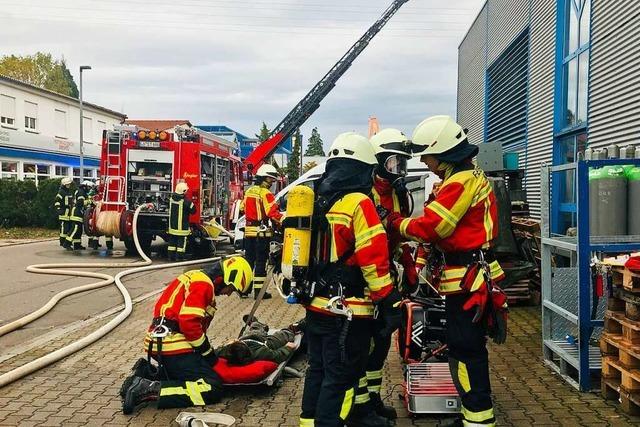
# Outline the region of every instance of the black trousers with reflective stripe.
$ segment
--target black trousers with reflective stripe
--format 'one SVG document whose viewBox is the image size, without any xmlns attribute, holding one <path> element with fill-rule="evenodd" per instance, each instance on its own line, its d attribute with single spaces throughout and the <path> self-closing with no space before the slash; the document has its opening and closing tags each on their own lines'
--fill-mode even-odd
<svg viewBox="0 0 640 427">
<path fill-rule="evenodd" d="M 157 408 L 170 408 L 200 406 L 217 402 L 222 397 L 222 381 L 202 356 L 196 353 L 183 354 L 161 357 L 169 380 L 161 380 L 161 390 Z"/>
<path fill-rule="evenodd" d="M 75 221 L 69 221 L 69 229 L 67 237 L 67 243 L 72 244 L 75 249 L 81 247 L 81 241 L 83 229 L 83 223 Z"/>
<path fill-rule="evenodd" d="M 367 373 L 377 372 L 382 370 L 390 349 L 392 339 L 392 335 L 388 335 L 384 336 L 378 333 L 379 330 L 385 326 L 380 321 L 380 324 L 376 324 L 374 333 L 373 334 L 373 348 L 369 356 L 366 369 Z M 368 388 L 370 392 L 375 392 L 380 393 L 380 389 L 382 382 L 382 377 L 373 379 L 371 374 L 368 374 Z"/>
<path fill-rule="evenodd" d="M 446 336 L 449 352 L 449 365 L 454 382 L 461 398 L 463 407 L 473 413 L 478 413 L 492 409 L 491 390 L 489 374 L 488 357 L 486 346 L 486 330 L 481 322 L 473 323 L 474 310 L 465 311 L 462 307 L 468 295 L 447 295 L 445 305 L 445 313 L 447 325 L 446 330 Z M 485 420 L 474 420 L 474 422 L 488 423 L 494 421 L 493 416 Z"/>
<path fill-rule="evenodd" d="M 245 237 L 244 240 L 245 254 L 245 258 L 254 271 L 254 278 L 264 278 L 266 275 L 266 265 L 268 256 L 270 237 Z M 260 284 L 261 285 L 263 283 L 264 279 Z"/>
<path fill-rule="evenodd" d="M 338 343 L 343 324 L 347 318 L 330 316 L 307 310 L 305 333 L 308 345 L 309 366 L 306 373 L 302 402 L 302 411 L 301 418 L 315 420 L 314 427 L 330 427 L 343 426 L 352 402 L 345 402 L 345 397 L 352 400 L 361 374 L 365 370 L 371 337 L 372 319 L 353 319 L 350 323 L 345 343 L 346 358 L 342 360 L 341 353 Z"/>
<path fill-rule="evenodd" d="M 181 236 L 169 234 L 169 242 L 167 250 L 170 257 L 177 254 L 178 257 L 183 258 L 186 252 L 186 249 L 188 236 Z"/>
<path fill-rule="evenodd" d="M 60 246 L 64 246 L 63 247 L 67 245 L 68 235 L 68 234 L 70 230 L 69 224 L 70 226 L 70 221 L 68 220 L 59 220 L 60 222 L 60 233 L 59 237 L 60 241 Z"/>
</svg>

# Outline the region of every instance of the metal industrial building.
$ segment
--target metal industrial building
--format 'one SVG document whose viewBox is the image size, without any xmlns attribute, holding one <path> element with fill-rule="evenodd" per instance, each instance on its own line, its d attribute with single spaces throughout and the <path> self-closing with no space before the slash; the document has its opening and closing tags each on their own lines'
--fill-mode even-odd
<svg viewBox="0 0 640 427">
<path fill-rule="evenodd" d="M 559 165 L 572 162 L 586 147 L 599 148 L 617 144 L 622 147 L 640 142 L 640 75 L 636 68 L 640 60 L 640 32 L 638 28 L 638 0 L 487 0 L 459 47 L 457 115 L 461 124 L 469 129 L 471 142 L 501 142 L 505 152 L 518 152 L 520 167 L 525 170 L 525 185 L 533 216 L 540 215 L 540 167 L 543 162 Z M 560 199 L 559 219 L 567 226 L 573 222 L 575 209 L 573 177 L 568 175 Z"/>
</svg>

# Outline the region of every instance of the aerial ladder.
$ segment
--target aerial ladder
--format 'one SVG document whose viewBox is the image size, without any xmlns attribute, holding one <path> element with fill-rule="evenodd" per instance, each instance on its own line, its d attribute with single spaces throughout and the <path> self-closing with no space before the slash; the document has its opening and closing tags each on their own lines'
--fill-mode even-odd
<svg viewBox="0 0 640 427">
<path fill-rule="evenodd" d="M 407 0 L 394 0 L 379 19 L 362 35 L 326 74 L 287 115 L 271 132 L 268 138 L 260 144 L 244 159 L 243 164 L 250 175 L 262 165 L 277 149 L 288 138 L 319 108 L 321 102 L 333 88 L 342 75 L 347 71 L 354 61 L 368 45 Z"/>
</svg>

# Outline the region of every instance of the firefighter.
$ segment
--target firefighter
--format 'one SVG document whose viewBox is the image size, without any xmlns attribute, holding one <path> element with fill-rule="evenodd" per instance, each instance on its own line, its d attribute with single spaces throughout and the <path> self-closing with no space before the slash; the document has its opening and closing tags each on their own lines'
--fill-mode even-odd
<svg viewBox="0 0 640 427">
<path fill-rule="evenodd" d="M 216 262 L 206 269 L 187 271 L 176 278 L 167 286 L 154 307 L 153 318 L 144 341 L 147 354 L 158 362 L 158 367 L 154 369 L 148 360 L 140 359 L 134 366 L 134 374 L 125 379 L 120 391 L 124 414 L 131 414 L 137 405 L 146 401 L 157 401 L 158 408 L 201 406 L 217 401 L 222 395 L 222 381 L 212 368 L 217 362 L 217 357 L 207 336 L 207 332 L 216 310 L 216 296 L 229 295 L 235 291 L 240 294 L 249 292 L 253 273 L 246 260 L 238 255 Z"/>
<path fill-rule="evenodd" d="M 373 203 L 368 196 L 373 183 L 373 171 L 377 162 L 373 148 L 367 138 L 349 131 L 338 136 L 330 148 L 325 172 L 316 186 L 316 200 L 314 208 L 312 255 L 316 253 L 306 286 L 306 334 L 308 345 L 309 367 L 306 372 L 300 421 L 300 426 L 342 426 L 346 420 L 348 426 L 388 426 L 389 422 L 366 407 L 352 408 L 359 377 L 365 369 L 372 335 L 374 306 L 384 319 L 386 332 L 394 330 L 400 323 L 400 296 L 394 288 L 390 277 L 386 235 Z"/>
<path fill-rule="evenodd" d="M 66 177 L 61 180 L 61 184 L 57 194 L 56 195 L 54 206 L 60 222 L 60 232 L 59 236 L 60 246 L 66 248 L 70 245 L 68 241 L 68 234 L 70 230 L 70 223 L 69 225 L 71 211 L 73 204 L 73 195 L 71 191 L 72 178 Z"/>
<path fill-rule="evenodd" d="M 189 216 L 197 211 L 195 205 L 191 200 L 187 198 L 186 193 L 189 188 L 185 182 L 179 182 L 175 188 L 175 192 L 170 196 L 169 213 L 169 224 L 168 235 L 169 233 L 168 257 L 169 261 L 182 261 L 185 257 L 188 237 L 191 233 L 189 222 Z"/>
<path fill-rule="evenodd" d="M 462 426 L 495 425 L 489 376 L 488 357 L 486 346 L 487 320 L 492 311 L 502 308 L 491 302 L 492 282 L 501 278 L 503 273 L 498 263 L 492 260 L 490 251 L 491 243 L 497 234 L 497 209 L 495 197 L 483 172 L 472 163 L 472 159 L 478 152 L 478 147 L 468 142 L 467 131 L 448 116 L 434 116 L 423 121 L 415 129 L 412 139 L 412 152 L 443 180 L 433 201 L 425 205 L 423 217 L 405 218 L 392 213 L 386 219 L 389 228 L 398 230 L 406 238 L 432 244 L 429 264 L 440 293 L 446 296 L 445 314 L 447 325 L 447 339 L 450 371 L 462 401 Z M 497 326 L 488 333 L 498 343 L 506 338 L 506 323 Z"/>
<path fill-rule="evenodd" d="M 275 202 L 275 198 L 270 188 L 279 176 L 275 166 L 265 164 L 258 169 L 255 175 L 255 184 L 246 191 L 241 207 L 245 214 L 246 222 L 244 234 L 245 255 L 247 260 L 253 268 L 254 274 L 253 288 L 254 292 L 254 298 L 257 298 L 266 278 L 266 265 L 269 252 L 269 245 L 273 232 L 269 219 L 279 224 L 282 216 L 279 209 L 279 205 Z M 265 293 L 262 298 L 267 299 L 271 298 L 270 293 Z"/>
<path fill-rule="evenodd" d="M 87 195 L 89 188 L 94 184 L 90 181 L 86 180 L 81 182 L 74 194 L 74 203 L 70 217 L 70 231 L 67 237 L 68 244 L 66 247 L 67 250 L 83 250 L 87 248 L 82 245 L 82 234 L 84 223 L 84 211 L 89 199 Z"/>
<path fill-rule="evenodd" d="M 96 206 L 96 199 L 99 192 L 100 184 L 100 180 L 96 180 L 96 181 L 90 189 L 88 195 L 89 203 L 94 206 Z M 99 242 L 99 236 L 89 236 L 88 245 L 91 248 L 95 250 L 102 246 Z M 104 236 L 107 249 L 109 251 L 113 250 L 113 236 Z"/>
<path fill-rule="evenodd" d="M 411 211 L 409 195 L 403 179 L 407 171 L 407 161 L 411 158 L 410 151 L 410 141 L 402 132 L 396 129 L 383 129 L 375 135 L 370 140 L 376 154 L 377 163 L 371 196 L 375 205 L 389 212 L 394 212 L 403 216 L 409 216 Z M 380 334 L 382 327 L 376 327 L 373 334 L 372 345 L 367 363 L 366 372 L 361 375 L 356 393 L 355 400 L 356 408 L 361 405 L 373 408 L 377 414 L 389 419 L 395 419 L 397 415 L 395 409 L 391 406 L 384 405 L 381 398 L 382 371 L 391 343 L 391 331 L 384 335 Z M 402 264 L 405 275 L 405 284 L 413 286 L 417 285 L 417 276 L 412 256 L 411 249 L 408 244 L 402 244 L 402 237 L 397 231 L 387 232 L 390 261 L 396 260 Z M 400 288 L 400 279 L 393 262 L 390 262 L 392 277 L 395 281 L 395 287 Z"/>
</svg>

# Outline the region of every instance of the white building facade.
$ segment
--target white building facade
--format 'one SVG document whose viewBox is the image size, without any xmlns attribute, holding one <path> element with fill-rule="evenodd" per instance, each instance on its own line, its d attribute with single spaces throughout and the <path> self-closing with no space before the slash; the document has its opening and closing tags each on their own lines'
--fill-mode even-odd
<svg viewBox="0 0 640 427">
<path fill-rule="evenodd" d="M 640 144 L 640 80 L 637 65 L 640 61 L 640 33 L 637 22 L 638 0 L 487 0 L 481 11 L 459 47 L 457 117 L 463 126 L 469 128 L 471 143 L 501 142 L 505 152 L 519 152 L 520 167 L 525 170 L 525 185 L 533 216 L 540 214 L 540 167 L 543 163 L 559 165 L 573 162 L 587 147 L 597 149 L 616 144 L 620 147 Z M 571 225 L 575 218 L 575 200 L 573 176 L 568 175 L 555 195 L 560 208 L 554 219 L 560 230 Z"/>
<path fill-rule="evenodd" d="M 71 177 L 80 181 L 80 146 L 79 142 L 80 126 L 79 100 L 9 78 L 0 75 L 0 175 L 2 179 L 33 180 L 37 183 L 43 179 L 59 177 Z M 101 152 L 103 131 L 121 123 L 126 119 L 126 115 L 84 101 L 83 106 L 83 126 L 84 178 L 97 178 Z"/>
</svg>

